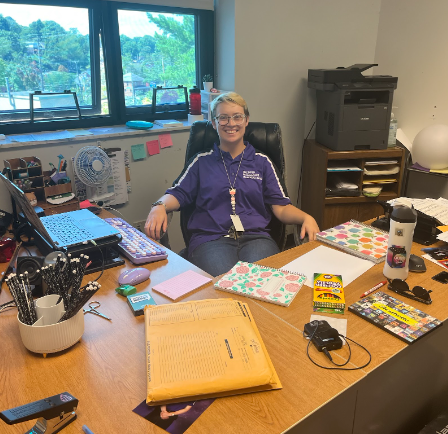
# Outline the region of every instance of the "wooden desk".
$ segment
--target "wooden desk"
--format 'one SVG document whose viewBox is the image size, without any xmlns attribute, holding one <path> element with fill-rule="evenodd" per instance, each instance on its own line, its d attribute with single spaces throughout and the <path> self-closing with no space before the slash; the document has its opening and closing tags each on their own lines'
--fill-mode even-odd
<svg viewBox="0 0 448 434">
<path fill-rule="evenodd" d="M 398 433 L 410 417 L 416 432 L 415 413 L 421 418 L 436 410 L 434 400 L 448 390 L 447 374 L 443 366 L 448 358 L 441 342 L 446 340 L 446 325 L 412 346 L 405 344 L 349 312 L 344 315 L 348 320 L 348 336 L 366 346 L 374 356 L 371 365 L 362 371 L 327 371 L 314 366 L 306 356 L 306 341 L 300 332 L 312 313 L 311 290 L 304 286 L 291 306 L 286 308 L 245 298 L 240 299 L 248 302 L 283 386 L 282 390 L 217 399 L 188 431 L 188 434 L 222 432 L 238 434 L 242 432 L 276 434 L 287 431 L 295 433 Z M 94 298 L 101 302 L 101 311 L 112 318 L 110 322 L 94 315 L 86 315 L 84 335 L 80 343 L 65 351 L 43 357 L 25 350 L 20 340 L 15 309 L 0 313 L 0 331 L 2 335 L 0 355 L 0 411 L 65 391 L 69 392 L 79 399 L 78 418 L 64 429 L 63 433 L 80 433 L 84 423 L 95 433 L 164 432 L 131 411 L 146 397 L 146 376 L 144 342 L 144 318 L 133 316 L 124 298 L 115 293 L 118 275 L 131 265 L 127 262 L 124 266 L 106 270 L 100 281 L 102 288 Z M 199 270 L 171 251 L 167 260 L 145 265 L 152 271 L 151 280 L 138 285 L 138 291 L 149 290 L 159 304 L 170 303 L 169 299 L 151 291 L 153 285 L 189 269 Z M 423 282 L 433 290 L 434 303 L 430 306 L 417 306 L 443 320 L 448 317 L 448 288 L 429 279 L 441 268 L 427 263 L 428 273 L 410 276 L 409 283 Z M 382 265 L 378 265 L 346 287 L 348 305 L 358 299 L 360 294 L 382 279 Z M 290 250 L 261 261 L 265 265 L 280 267 L 319 244 L 314 242 Z M 210 285 L 183 300 L 228 297 Z M 32 426 L 31 422 L 9 426 L 0 421 L 2 433 L 22 433 Z M 416 383 L 418 387 L 430 388 L 436 397 L 420 399 L 420 392 L 409 393 Z M 355 349 L 351 367 L 360 366 L 367 357 Z M 10 300 L 9 290 L 4 286 L 0 299 L 0 304 Z M 430 357 L 428 369 L 422 359 L 427 350 Z M 313 349 L 313 355 L 316 359 L 322 355 Z M 392 414 L 389 426 L 386 418 Z M 344 356 L 345 349 L 337 351 Z"/>
</svg>

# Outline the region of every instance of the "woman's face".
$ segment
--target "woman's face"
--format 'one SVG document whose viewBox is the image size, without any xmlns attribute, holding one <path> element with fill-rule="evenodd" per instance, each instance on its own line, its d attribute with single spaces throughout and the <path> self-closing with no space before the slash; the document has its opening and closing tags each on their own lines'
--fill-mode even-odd
<svg viewBox="0 0 448 434">
<path fill-rule="evenodd" d="M 220 142 L 229 145 L 236 144 L 243 140 L 246 127 L 249 121 L 247 116 L 240 125 L 233 119 L 231 117 L 237 114 L 244 115 L 244 108 L 234 103 L 224 102 L 217 105 L 215 116 L 228 116 L 230 117 L 226 125 L 221 125 L 216 118 L 212 120 L 213 127 L 216 129 L 220 139 Z"/>
</svg>

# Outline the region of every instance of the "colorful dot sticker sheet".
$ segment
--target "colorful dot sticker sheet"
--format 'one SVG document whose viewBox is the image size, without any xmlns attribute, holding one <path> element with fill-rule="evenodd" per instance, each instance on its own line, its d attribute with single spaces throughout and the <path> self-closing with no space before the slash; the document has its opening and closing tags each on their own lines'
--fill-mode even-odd
<svg viewBox="0 0 448 434">
<path fill-rule="evenodd" d="M 318 233 L 317 238 L 321 241 L 325 242 L 340 248 L 346 252 L 377 262 L 384 260 L 387 252 L 388 238 L 388 234 L 375 228 L 353 220 Z"/>
</svg>

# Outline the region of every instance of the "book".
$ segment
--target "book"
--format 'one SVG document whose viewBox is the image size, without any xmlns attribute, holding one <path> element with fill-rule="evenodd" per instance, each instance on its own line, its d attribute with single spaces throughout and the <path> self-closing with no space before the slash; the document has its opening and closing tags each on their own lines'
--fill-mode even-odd
<svg viewBox="0 0 448 434">
<path fill-rule="evenodd" d="M 143 292 L 135 294 L 129 295 L 128 294 L 127 299 L 128 303 L 135 317 L 136 316 L 143 315 L 144 311 L 144 307 L 147 305 L 156 305 L 156 303 L 149 293 L 150 292 Z"/>
<path fill-rule="evenodd" d="M 191 270 L 187 271 L 156 285 L 151 289 L 166 296 L 175 301 L 176 300 L 205 284 L 211 282 L 211 277 L 207 277 Z"/>
<path fill-rule="evenodd" d="M 338 313 L 343 314 L 345 307 L 345 301 L 342 276 L 334 274 L 314 273 L 313 286 L 313 303 L 314 311 L 329 313 Z"/>
<path fill-rule="evenodd" d="M 386 256 L 389 236 L 387 232 L 378 229 L 355 220 L 351 220 L 342 224 L 318 233 L 317 239 L 342 250 L 347 253 L 378 263 L 384 261 Z"/>
<path fill-rule="evenodd" d="M 441 321 L 385 293 L 378 291 L 365 297 L 348 307 L 349 311 L 365 319 L 373 324 L 403 341 L 410 344 L 414 342 L 442 325 Z"/>
<path fill-rule="evenodd" d="M 191 401 L 282 388 L 281 384 L 247 303 L 226 298 L 224 299 L 209 299 L 145 307 L 145 340 L 147 392 L 146 403 L 152 405 L 164 405 L 169 403 Z"/>
<path fill-rule="evenodd" d="M 182 122 L 173 119 L 170 119 L 166 120 L 156 120 L 155 119 L 154 124 L 165 128 L 179 127 L 183 127 L 184 126 Z"/>
<path fill-rule="evenodd" d="M 289 306 L 294 298 L 300 290 L 306 280 L 306 276 L 302 274 L 258 265 L 242 261 L 239 261 L 233 268 L 222 277 L 219 281 L 215 283 L 215 289 L 224 291 L 284 306 Z"/>
</svg>

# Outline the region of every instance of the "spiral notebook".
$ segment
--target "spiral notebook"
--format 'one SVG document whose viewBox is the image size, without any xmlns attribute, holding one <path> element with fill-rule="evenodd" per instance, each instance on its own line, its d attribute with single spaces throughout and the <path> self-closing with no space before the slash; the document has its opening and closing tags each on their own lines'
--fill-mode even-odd
<svg viewBox="0 0 448 434">
<path fill-rule="evenodd" d="M 338 248 L 347 253 L 372 261 L 377 264 L 385 260 L 387 250 L 389 234 L 383 231 L 355 220 L 351 220 L 342 224 L 318 233 L 316 238 L 323 242 Z"/>
<path fill-rule="evenodd" d="M 294 298 L 300 290 L 306 280 L 306 276 L 302 274 L 261 266 L 256 264 L 239 261 L 233 268 L 222 277 L 219 281 L 215 283 L 215 289 L 224 291 L 284 306 L 289 306 Z"/>
</svg>

